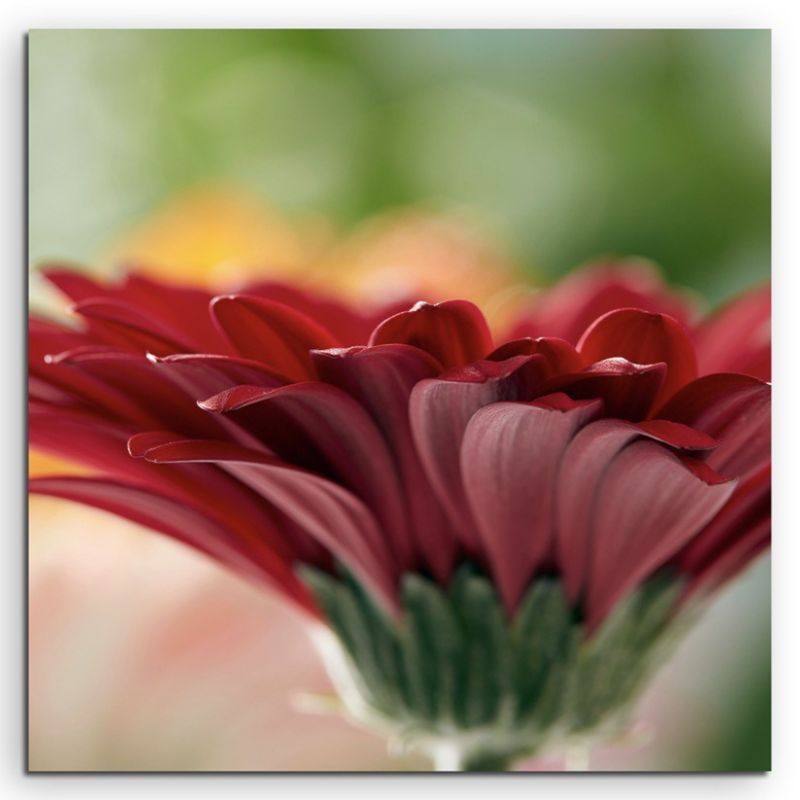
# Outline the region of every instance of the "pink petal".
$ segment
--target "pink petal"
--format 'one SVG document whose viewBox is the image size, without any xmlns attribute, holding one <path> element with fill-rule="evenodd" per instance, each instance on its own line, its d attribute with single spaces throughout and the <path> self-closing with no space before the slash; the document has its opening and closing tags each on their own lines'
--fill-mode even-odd
<svg viewBox="0 0 800 800">
<path fill-rule="evenodd" d="M 595 487 L 592 505 L 588 554 L 588 589 L 586 599 L 587 625 L 593 631 L 618 601 L 639 582 L 669 559 L 715 516 L 731 495 L 735 487 L 735 482 L 723 482 L 715 475 L 713 485 L 699 477 L 676 456 L 662 446 L 651 441 L 641 440 L 632 442 L 618 452 L 602 471 L 602 476 Z"/>
<path fill-rule="evenodd" d="M 589 576 L 595 530 L 596 507 L 607 470 L 618 454 L 637 439 L 649 439 L 679 450 L 704 450 L 713 445 L 713 439 L 680 425 L 654 425 L 651 421 L 635 424 L 614 419 L 604 419 L 590 424 L 577 433 L 567 448 L 561 463 L 556 494 L 557 514 L 557 559 L 564 578 L 567 594 L 572 602 L 579 602 L 585 591 Z M 636 491 L 636 477 L 632 474 L 629 478 L 631 493 Z"/>
<path fill-rule="evenodd" d="M 412 433 L 419 456 L 429 481 L 448 516 L 450 525 L 473 555 L 481 553 L 480 541 L 461 482 L 460 457 L 463 433 L 472 415 L 482 407 L 501 400 L 529 400 L 546 370 L 546 363 L 540 355 L 516 357 L 503 362 L 483 361 L 446 373 L 441 378 L 420 381 L 411 392 L 409 410 Z"/>
<path fill-rule="evenodd" d="M 373 332 L 369 342 L 371 346 L 393 343 L 402 343 L 417 347 L 429 353 L 441 363 L 444 368 L 458 367 L 483 358 L 492 348 L 491 334 L 485 319 L 479 309 L 472 303 L 462 300 L 453 300 L 435 304 L 419 302 L 408 311 L 401 312 L 382 322 Z"/>
<path fill-rule="evenodd" d="M 674 455 L 655 443 L 641 440 L 631 444 L 620 452 L 606 470 L 595 509 L 595 534 L 589 590 L 589 606 L 595 605 L 594 613 L 599 618 L 629 588 L 671 556 L 717 514 L 735 490 L 736 481 L 725 481 L 705 464 Z M 631 488 L 631 476 L 637 481 Z"/>
<path fill-rule="evenodd" d="M 567 444 L 577 430 L 601 411 L 601 401 L 574 401 L 562 396 L 552 403 L 530 404 L 502 402 L 487 406 L 476 412 L 466 427 L 461 450 L 461 469 L 466 493 L 503 600 L 509 613 L 513 613 L 533 574 L 553 549 L 555 483 L 561 458 Z"/>
</svg>

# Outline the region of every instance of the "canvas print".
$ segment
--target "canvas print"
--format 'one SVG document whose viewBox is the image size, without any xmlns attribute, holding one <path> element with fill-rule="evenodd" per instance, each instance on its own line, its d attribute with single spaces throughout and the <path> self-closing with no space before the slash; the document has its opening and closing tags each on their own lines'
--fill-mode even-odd
<svg viewBox="0 0 800 800">
<path fill-rule="evenodd" d="M 767 771 L 770 766 L 770 37 L 760 30 L 36 30 L 29 34 L 29 382 L 28 769 L 35 772 Z"/>
</svg>

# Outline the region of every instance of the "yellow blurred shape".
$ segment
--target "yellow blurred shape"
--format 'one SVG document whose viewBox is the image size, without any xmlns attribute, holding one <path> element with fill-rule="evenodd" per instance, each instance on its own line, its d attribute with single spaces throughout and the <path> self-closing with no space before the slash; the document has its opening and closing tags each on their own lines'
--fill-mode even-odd
<svg viewBox="0 0 800 800">
<path fill-rule="evenodd" d="M 417 296 L 421 299 L 439 299 L 465 295 L 478 302 L 488 299 L 512 282 L 515 272 L 510 262 L 488 238 L 479 236 L 468 222 L 455 217 L 414 210 L 402 210 L 368 220 L 324 255 L 318 265 L 330 282 L 336 285 L 348 296 L 389 301 L 400 297 Z"/>
<path fill-rule="evenodd" d="M 163 280 L 229 286 L 251 279 L 279 278 L 294 275 L 307 266 L 328 236 L 322 221 L 310 221 L 303 225 L 293 224 L 254 195 L 242 190 L 222 187 L 199 187 L 179 195 L 134 229 L 118 238 L 103 256 L 103 261 L 118 264 L 135 265 L 137 269 Z"/>
<path fill-rule="evenodd" d="M 47 454 L 31 448 L 29 452 L 28 473 L 30 477 L 38 477 L 48 475 L 84 475 L 91 474 L 92 470 L 77 464 L 69 460 Z"/>
<path fill-rule="evenodd" d="M 249 280 L 290 280 L 317 287 L 352 301 L 382 303 L 409 296 L 433 301 L 459 296 L 481 303 L 488 302 L 520 279 L 511 262 L 487 236 L 478 235 L 469 219 L 417 210 L 399 210 L 367 220 L 347 236 L 337 236 L 332 226 L 319 216 L 293 220 L 272 209 L 262 198 L 238 188 L 208 186 L 195 188 L 176 197 L 134 229 L 118 238 L 102 257 L 106 265 L 132 266 L 159 279 L 200 284 L 228 290 Z"/>
</svg>

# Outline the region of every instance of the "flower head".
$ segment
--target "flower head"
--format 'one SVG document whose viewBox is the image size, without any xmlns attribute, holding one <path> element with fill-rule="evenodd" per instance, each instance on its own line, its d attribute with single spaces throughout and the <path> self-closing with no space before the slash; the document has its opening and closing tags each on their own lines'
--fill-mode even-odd
<svg viewBox="0 0 800 800">
<path fill-rule="evenodd" d="M 498 342 L 478 307 L 464 300 L 356 310 L 293 285 L 255 283 L 239 294 L 215 296 L 195 288 L 168 286 L 132 273 L 121 285 L 99 284 L 71 271 L 51 270 L 46 275 L 73 302 L 80 328 L 32 317 L 30 339 L 31 444 L 91 466 L 94 475 L 35 478 L 30 489 L 104 508 L 192 545 L 248 578 L 271 585 L 333 631 L 350 677 L 339 682 L 351 713 L 437 752 L 456 747 L 473 767 L 497 765 L 560 736 L 592 736 L 627 707 L 675 619 L 749 563 L 769 543 L 769 444 L 768 294 L 752 293 L 698 324 L 689 301 L 668 293 L 648 267 L 630 264 L 592 267 L 541 295 Z"/>
</svg>

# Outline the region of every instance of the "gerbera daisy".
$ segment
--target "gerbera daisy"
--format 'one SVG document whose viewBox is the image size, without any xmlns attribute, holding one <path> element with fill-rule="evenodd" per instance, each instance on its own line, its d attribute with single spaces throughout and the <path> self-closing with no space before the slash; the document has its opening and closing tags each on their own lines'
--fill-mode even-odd
<svg viewBox="0 0 800 800">
<path fill-rule="evenodd" d="M 34 478 L 30 490 L 90 504 L 134 520 L 197 548 L 241 574 L 281 592 L 306 612 L 350 716 L 431 754 L 440 766 L 499 770 L 545 746 L 592 741 L 617 730 L 666 647 L 709 596 L 768 545 L 770 481 L 768 290 L 757 290 L 699 323 L 688 300 L 668 293 L 648 267 L 632 263 L 587 269 L 537 297 L 509 333 L 495 341 L 481 310 L 465 300 L 378 309 L 352 308 L 293 285 L 255 283 L 239 294 L 215 296 L 200 289 L 165 285 L 133 272 L 120 285 L 101 284 L 70 270 L 50 269 L 45 275 L 72 301 L 78 327 L 32 317 L 30 337 L 30 439 L 35 447 L 91 466 L 94 475 Z"/>
</svg>

